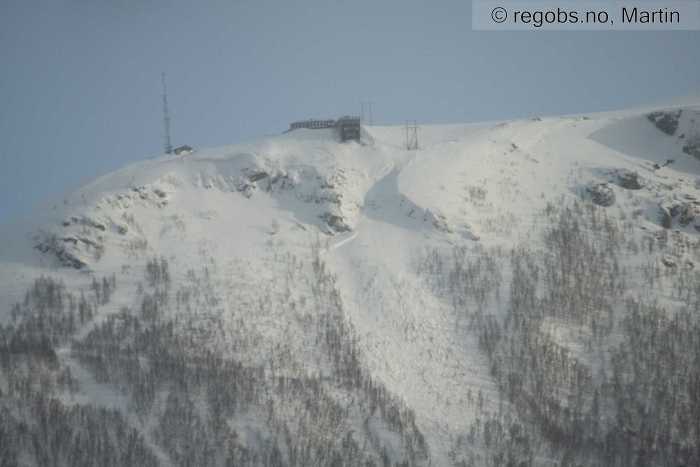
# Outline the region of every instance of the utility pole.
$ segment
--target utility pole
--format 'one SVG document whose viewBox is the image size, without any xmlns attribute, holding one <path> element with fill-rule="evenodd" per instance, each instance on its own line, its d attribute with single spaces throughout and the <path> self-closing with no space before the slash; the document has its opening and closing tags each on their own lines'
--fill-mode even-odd
<svg viewBox="0 0 700 467">
<path fill-rule="evenodd" d="M 406 147 L 407 150 L 418 150 L 419 147 L 418 142 L 418 130 L 419 128 L 416 121 L 407 121 L 405 125 Z"/>
<path fill-rule="evenodd" d="M 369 127 L 373 125 L 373 118 L 372 111 L 373 101 L 361 101 L 361 121 L 367 123 Z"/>
<path fill-rule="evenodd" d="M 162 96 L 163 112 L 164 134 L 165 141 L 164 142 L 164 148 L 165 154 L 171 154 L 173 149 L 171 144 L 170 125 L 170 118 L 168 106 L 167 96 L 166 77 L 165 72 L 162 72 L 161 77 L 163 93 Z"/>
</svg>

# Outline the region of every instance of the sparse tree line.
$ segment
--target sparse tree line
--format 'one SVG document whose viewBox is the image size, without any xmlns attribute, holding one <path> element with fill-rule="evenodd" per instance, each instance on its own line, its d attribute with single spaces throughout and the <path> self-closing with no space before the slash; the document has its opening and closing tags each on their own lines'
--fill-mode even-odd
<svg viewBox="0 0 700 467">
<path fill-rule="evenodd" d="M 139 307 L 125 307 L 94 321 L 102 306 L 109 303 L 116 286 L 116 277 L 93 281 L 77 298 L 61 283 L 42 277 L 36 281 L 23 303 L 12 307 L 13 323 L 0 330 L 0 355 L 3 367 L 0 376 L 0 410 L 11 415 L 0 420 L 0 465 L 19 465 L 21 459 L 36 465 L 154 465 L 164 462 L 176 465 L 284 466 L 393 466 L 428 465 L 429 451 L 410 410 L 364 371 L 353 328 L 346 319 L 334 278 L 317 255 L 305 265 L 293 258 L 295 273 L 289 275 L 290 288 L 308 288 L 309 294 L 296 305 L 303 308 L 312 341 L 322 358 L 321 371 L 309 371 L 298 365 L 284 366 L 295 358 L 280 348 L 281 355 L 259 365 L 243 364 L 234 353 L 223 355 L 187 333 L 193 328 L 186 312 L 194 310 L 193 321 L 211 336 L 222 323 L 220 317 L 222 302 L 216 298 L 207 270 L 200 278 L 191 271 L 189 286 L 173 292 L 167 259 L 151 258 L 144 267 L 144 285 L 138 287 Z M 100 384 L 105 384 L 128 397 L 126 412 L 71 401 L 82 389 L 59 353 L 67 352 Z M 400 441 L 399 448 L 386 444 L 385 431 Z M 279 306 L 276 298 L 261 299 L 257 306 Z M 79 340 L 74 337 L 84 328 L 90 329 Z M 214 318 L 204 321 L 208 311 Z"/>
<path fill-rule="evenodd" d="M 456 310 L 468 316 L 482 350 L 491 363 L 491 373 L 499 387 L 499 410 L 495 413 L 483 412 L 475 426 L 454 445 L 455 462 L 461 465 L 700 466 L 700 274 L 689 267 L 671 266 L 639 257 L 623 266 L 619 257 L 655 252 L 659 255 L 680 252 L 697 261 L 700 243 L 674 234 L 635 239 L 630 228 L 605 216 L 605 210 L 587 204 L 576 203 L 559 208 L 550 205 L 542 215 L 547 220 L 541 244 L 517 247 L 510 253 L 503 285 L 500 275 L 491 274 L 491 281 L 479 281 L 492 269 L 482 265 L 497 264 L 507 258 L 502 252 L 428 252 L 419 263 L 418 272 L 435 285 L 435 270 L 442 282 L 437 289 L 446 301 L 459 304 Z M 651 293 L 640 293 L 642 288 L 669 293 L 678 301 L 673 305 L 660 306 Z M 501 306 L 492 291 L 506 286 L 509 298 Z M 500 443 L 493 444 L 493 425 L 501 426 Z M 568 328 L 565 345 L 558 334 Z M 458 266 L 454 257 L 465 263 Z"/>
<path fill-rule="evenodd" d="M 10 315 L 11 321 L 0 329 L 0 466 L 34 465 L 41 466 L 111 466 L 132 465 L 157 466 L 157 461 L 139 433 L 127 424 L 122 414 L 114 410 L 69 402 L 70 395 L 78 391 L 78 383 L 57 355 L 57 348 L 65 344 L 76 331 L 91 320 L 99 306 L 107 303 L 116 286 L 114 277 L 100 281 L 94 280 L 86 293 L 82 291 L 78 298 L 67 291 L 65 285 L 48 277 L 39 277 L 27 292 L 24 301 L 13 306 Z"/>
<path fill-rule="evenodd" d="M 352 325 L 347 319 L 336 281 L 321 259 L 319 245 L 314 246 L 311 262 L 286 254 L 273 259 L 281 268 L 282 287 L 262 287 L 253 301 L 226 302 L 210 271 L 215 261 L 175 286 L 167 259 L 148 259 L 134 305 L 94 320 L 116 291 L 116 277 L 94 278 L 82 292 L 70 293 L 62 283 L 43 276 L 35 281 L 22 302 L 12 306 L 10 323 L 0 327 L 0 465 L 143 465 L 158 465 L 165 458 L 174 465 L 297 466 L 327 465 L 348 466 L 429 465 L 431 456 L 411 410 L 366 372 Z M 416 270 L 437 296 L 442 297 L 455 313 L 455 325 L 472 333 L 488 362 L 499 391 L 496 411 L 481 395 L 467 399 L 479 409 L 470 429 L 455 441 L 451 455 L 455 466 L 657 466 L 700 465 L 700 273 L 684 261 L 700 262 L 700 242 L 672 232 L 639 237 L 630 222 L 611 221 L 604 210 L 582 202 L 562 207 L 548 206 L 541 216 L 545 227 L 540 243 L 516 247 L 512 251 L 456 248 L 450 251 L 428 250 L 415 261 Z M 67 351 L 95 380 L 128 396 L 126 413 L 76 401 L 82 389 L 62 356 Z M 262 321 L 286 316 L 290 342 L 280 341 L 268 349 Z M 399 448 L 386 444 L 385 431 L 398 439 Z M 675 303 L 654 299 L 666 295 Z"/>
</svg>

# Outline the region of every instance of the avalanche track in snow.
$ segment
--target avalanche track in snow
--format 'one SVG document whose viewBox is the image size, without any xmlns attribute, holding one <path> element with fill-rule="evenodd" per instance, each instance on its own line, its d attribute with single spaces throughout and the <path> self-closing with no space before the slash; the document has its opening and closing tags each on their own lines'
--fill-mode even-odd
<svg viewBox="0 0 700 467">
<path fill-rule="evenodd" d="M 200 150 L 188 156 L 161 156 L 108 174 L 3 230 L 0 250 L 0 332 L 0 349 L 15 368 L 0 372 L 0 409 L 29 417 L 3 429 L 40 426 L 29 408 L 30 397 L 15 388 L 46 388 L 40 397 L 54 397 L 80 409 L 76 419 L 97 423 L 91 417 L 111 417 L 116 431 L 103 430 L 105 446 L 133 428 L 132 446 L 144 446 L 143 461 L 151 465 L 263 465 L 329 465 L 341 457 L 365 464 L 484 465 L 505 452 L 536 466 L 573 456 L 585 466 L 601 460 L 559 447 L 540 419 L 568 434 L 565 416 L 569 404 L 592 405 L 593 394 L 575 394 L 573 387 L 597 388 L 603 395 L 614 352 L 634 320 L 626 320 L 630 299 L 641 297 L 675 310 L 681 302 L 690 310 L 700 255 L 700 107 L 691 104 L 681 109 L 653 109 L 465 125 L 422 126 L 420 150 L 405 151 L 403 126 L 363 126 L 361 142 L 338 143 L 330 130 L 298 130 L 252 143 Z M 551 267 L 552 257 L 589 271 L 582 283 Z M 22 454 L 33 460 L 48 455 L 35 444 L 18 442 Z M 544 361 L 545 383 L 517 370 Z M 547 402 L 535 398 L 527 385 L 546 384 Z M 603 417 L 599 432 L 616 434 L 613 423 Z M 108 408 L 123 416 L 88 412 L 90 407 Z M 491 438 L 491 428 L 502 425 L 507 436 Z M 555 283 L 562 287 L 581 286 L 576 292 L 546 289 Z M 586 440 L 602 452 L 603 442 L 592 435 Z M 584 251 L 561 245 L 573 237 Z M 519 346 L 535 342 L 541 355 Z M 66 367 L 80 389 L 72 392 Z M 530 305 L 527 320 L 516 312 Z M 564 299 L 587 296 L 585 304 Z M 614 355 L 619 360 L 642 352 Z M 83 440 L 79 429 L 70 441 Z"/>
</svg>

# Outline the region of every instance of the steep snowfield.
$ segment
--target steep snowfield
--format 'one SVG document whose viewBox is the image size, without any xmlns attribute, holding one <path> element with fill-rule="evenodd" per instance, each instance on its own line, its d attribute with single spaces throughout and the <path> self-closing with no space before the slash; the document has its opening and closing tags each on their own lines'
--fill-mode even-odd
<svg viewBox="0 0 700 467">
<path fill-rule="evenodd" d="M 486 405 L 495 408 L 500 397 L 486 358 L 447 298 L 436 293 L 415 268 L 426 253 L 464 246 L 475 258 L 480 250 L 509 248 L 521 242 L 540 249 L 539 233 L 545 226 L 541 213 L 550 202 L 560 206 L 572 201 L 613 194 L 615 202 L 605 208 L 610 217 L 633 219 L 638 232 L 663 230 L 663 222 L 695 239 L 700 233 L 700 215 L 686 212 L 700 207 L 700 160 L 684 150 L 687 141 L 700 134 L 700 107 L 685 107 L 673 135 L 658 129 L 645 110 L 472 125 L 429 125 L 419 128 L 419 151 L 404 150 L 404 127 L 364 127 L 363 143 L 338 143 L 329 130 L 299 130 L 255 143 L 200 150 L 188 156 L 165 156 L 135 164 L 100 178 L 60 200 L 28 222 L 3 229 L 0 257 L 0 318 L 9 322 L 9 310 L 36 278 L 44 274 L 62 279 L 68 287 L 86 288 L 91 278 L 115 275 L 120 287 L 110 303 L 99 310 L 98 323 L 124 306 L 138 306 L 134 296 L 147 260 L 155 256 L 167 259 L 176 285 L 186 285 L 205 269 L 216 304 L 220 330 L 203 339 L 202 344 L 252 365 L 274 358 L 273 346 L 282 346 L 306 372 L 325 374 L 328 363 L 317 351 L 301 318 L 307 302 L 299 281 L 307 273 L 289 257 L 310 262 L 314 247 L 336 280 L 346 318 L 356 331 L 360 360 L 369 374 L 415 413 L 417 426 L 426 438 L 433 465 L 449 465 L 456 439 L 468 431 L 478 413 L 470 401 L 483 393 Z M 81 400 L 122 407 L 127 404 L 94 381 L 86 381 Z M 245 350 L 231 350 L 228 340 L 244 319 L 252 340 Z M 553 321 L 550 333 L 576 351 L 568 332 Z M 624 173 L 637 173 L 641 189 L 625 188 Z M 241 434 L 257 423 L 254 418 L 237 420 Z M 76 368 L 77 360 L 68 360 L 80 382 L 88 370 Z M 187 313 L 211 313 L 202 301 Z M 262 299 L 276 303 L 275 312 L 263 312 Z M 158 450 L 157 459 L 168 463 L 167 455 Z M 80 336 L 86 336 L 93 326 L 88 324 Z"/>
</svg>

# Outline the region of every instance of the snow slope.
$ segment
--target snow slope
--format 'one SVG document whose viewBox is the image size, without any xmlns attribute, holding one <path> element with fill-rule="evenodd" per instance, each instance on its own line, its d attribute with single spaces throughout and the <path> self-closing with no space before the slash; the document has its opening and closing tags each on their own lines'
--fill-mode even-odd
<svg viewBox="0 0 700 467">
<path fill-rule="evenodd" d="M 356 331 L 360 357 L 368 373 L 415 412 L 417 425 L 427 440 L 433 465 L 448 465 L 455 440 L 469 429 L 477 413 L 471 397 L 482 393 L 494 408 L 499 393 L 474 337 L 461 325 L 450 302 L 433 291 L 415 269 L 423 253 L 463 246 L 472 250 L 512 247 L 521 241 L 537 247 L 537 232 L 544 228 L 541 212 L 550 204 L 591 197 L 589 188 L 604 184 L 616 201 L 605 209 L 609 216 L 633 219 L 639 231 L 661 231 L 665 212 L 670 226 L 693 238 L 700 234 L 700 213 L 680 222 L 682 206 L 700 206 L 700 161 L 684 151 L 685 141 L 700 133 L 700 107 L 684 106 L 677 134 L 665 134 L 647 117 L 649 110 L 465 125 L 428 125 L 420 127 L 418 151 L 404 150 L 404 127 L 380 126 L 364 127 L 363 143 L 339 143 L 328 130 L 299 130 L 249 144 L 199 150 L 188 156 L 165 156 L 135 164 L 95 180 L 24 223 L 4 228 L 0 251 L 0 318 L 8 322 L 10 305 L 20 300 L 33 279 L 45 273 L 60 278 L 70 287 L 85 288 L 90 278 L 116 274 L 120 292 L 101 312 L 101 319 L 135 303 L 132 293 L 143 279 L 140 271 L 150 257 L 167 257 L 176 284 L 186 284 L 194 272 L 206 267 L 216 294 L 222 298 L 223 332 L 206 343 L 219 351 L 228 352 L 226 326 L 235 326 L 235 320 L 225 318 L 228 309 L 249 304 L 250 311 L 261 296 L 291 295 L 280 304 L 303 303 L 303 294 L 285 282 L 290 267 L 280 262 L 284 256 L 309 259 L 315 247 L 336 279 L 347 318 Z M 259 339 L 249 352 L 238 356 L 245 362 L 262 364 L 273 355 L 265 349 L 281 344 L 310 371 L 324 373 L 325 364 L 305 337 L 307 331 L 282 309 L 279 314 L 246 316 Z M 636 172 L 643 188 L 633 192 L 620 185 L 619 173 Z M 101 403 L 87 383 L 83 397 Z"/>
</svg>

